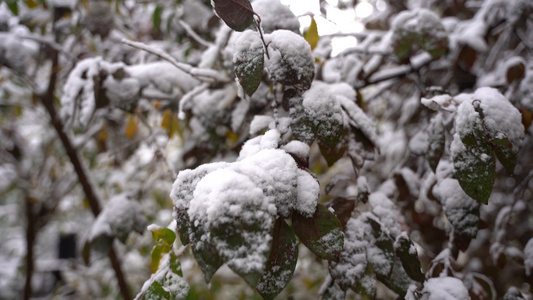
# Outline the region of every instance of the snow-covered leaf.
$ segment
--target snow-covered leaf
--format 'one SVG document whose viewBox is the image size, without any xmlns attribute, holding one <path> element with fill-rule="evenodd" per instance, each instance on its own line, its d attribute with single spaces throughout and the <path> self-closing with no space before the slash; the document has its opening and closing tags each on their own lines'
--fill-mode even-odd
<svg viewBox="0 0 533 300">
<path fill-rule="evenodd" d="M 265 299 L 272 299 L 281 292 L 292 278 L 298 257 L 298 242 L 291 228 L 283 219 L 278 218 L 274 226 L 273 233 L 272 248 L 266 264 L 265 271 L 261 276 L 256 288 L 260 295 Z"/>
<path fill-rule="evenodd" d="M 136 299 L 144 299 L 148 300 L 159 299 L 184 299 L 188 296 L 190 289 L 189 284 L 181 277 L 183 276 L 180 263 L 178 257 L 172 252 L 171 252 L 164 255 L 159 268 L 157 272 L 151 275 L 150 279 L 145 282 L 140 293 L 137 295 Z"/>
<path fill-rule="evenodd" d="M 333 300 L 346 299 L 346 291 L 341 288 L 334 280 L 329 286 L 325 289 L 321 298 L 323 300 Z"/>
<path fill-rule="evenodd" d="M 314 62 L 311 52 L 310 46 L 303 37 L 291 31 L 285 30 L 277 30 L 272 33 L 265 36 L 265 40 L 268 46 L 268 50 L 270 57 L 266 62 L 266 68 L 270 74 L 270 78 L 275 82 L 280 83 L 286 86 L 293 86 L 301 90 L 305 90 L 309 89 L 314 78 L 315 73 Z"/>
<path fill-rule="evenodd" d="M 115 196 L 107 203 L 102 211 L 98 216 L 90 231 L 89 240 L 92 241 L 103 235 L 117 238 L 124 243 L 131 232 L 134 231 L 141 233 L 145 230 L 146 222 L 146 218 L 143 213 L 141 205 L 137 202 L 128 199 L 128 196 L 124 194 L 120 194 Z"/>
<path fill-rule="evenodd" d="M 412 241 L 408 238 L 406 234 L 400 234 L 397 238 L 394 244 L 395 251 L 397 256 L 400 260 L 404 269 L 409 276 L 414 280 L 420 282 L 424 282 L 424 275 L 421 271 L 421 266 L 416 248 Z"/>
<path fill-rule="evenodd" d="M 464 235 L 470 238 L 475 238 L 477 234 L 479 223 L 479 203 L 468 196 L 461 188 L 457 179 L 447 178 L 437 183 L 433 191 L 434 195 L 441 201 L 444 213 L 454 228 L 455 231 Z"/>
<path fill-rule="evenodd" d="M 426 152 L 426 157 L 431 168 L 435 173 L 438 164 L 441 158 L 444 153 L 445 147 L 445 135 L 443 122 L 441 113 L 432 118 L 428 130 L 428 144 Z"/>
<path fill-rule="evenodd" d="M 459 182 L 466 194 L 482 203 L 487 204 L 492 190 L 495 178 L 495 160 L 490 145 L 485 141 L 481 139 L 483 132 L 479 130 L 474 133 L 466 135 L 461 139 L 456 133 L 452 142 L 452 154 L 456 175 Z"/>
<path fill-rule="evenodd" d="M 341 106 L 329 86 L 322 84 L 315 84 L 308 91 L 304 93 L 302 103 L 307 119 L 311 121 L 311 125 L 320 144 L 328 148 L 333 148 L 337 146 L 344 132 L 343 123 L 343 116 Z"/>
<path fill-rule="evenodd" d="M 489 141 L 496 156 L 502 165 L 511 173 L 513 173 L 517 162 L 518 157 L 518 153 L 517 149 L 514 149 L 513 144 L 506 138 L 496 138 Z"/>
<path fill-rule="evenodd" d="M 211 279 L 216 272 L 224 263 L 224 261 L 219 254 L 214 244 L 208 240 L 202 240 L 208 233 L 202 225 L 191 224 L 190 230 L 190 236 L 191 250 L 194 256 L 197 261 L 200 268 L 204 275 L 205 282 L 208 283 L 212 280 Z M 179 223 L 179 220 L 176 221 Z"/>
<path fill-rule="evenodd" d="M 457 96 L 462 102 L 457 111 L 454 126 L 456 132 L 451 146 L 451 150 L 457 177 L 462 187 L 469 196 L 481 202 L 486 204 L 491 192 L 495 177 L 495 159 L 492 152 L 495 151 L 502 164 L 512 172 L 516 163 L 517 155 L 524 136 L 524 131 L 519 111 L 500 93 L 494 88 L 479 88 L 472 94 L 462 94 Z"/>
<path fill-rule="evenodd" d="M 439 17 L 431 11 L 424 9 L 413 11 L 404 11 L 395 18 L 392 25 L 393 29 L 392 45 L 395 55 L 401 60 L 410 56 L 414 45 L 428 52 L 434 58 L 438 59 L 446 53 L 448 46 L 448 37 L 446 32 Z"/>
<path fill-rule="evenodd" d="M 312 122 L 309 117 L 305 112 L 302 102 L 303 102 L 303 98 L 299 96 L 295 96 L 289 100 L 291 121 L 290 125 L 292 134 L 297 140 L 305 143 L 309 145 L 312 144 L 316 137 L 313 129 Z"/>
<path fill-rule="evenodd" d="M 249 177 L 228 168 L 214 171 L 208 174 L 198 182 L 188 211 L 191 221 L 205 229 L 200 240 L 195 242 L 200 244 L 209 240 L 225 263 L 234 271 L 241 276 L 252 286 L 256 285 L 263 271 L 270 251 L 272 238 L 271 233 L 274 223 L 272 205 L 265 197 L 262 190 Z"/>
<path fill-rule="evenodd" d="M 350 288 L 355 289 L 360 279 L 366 272 L 368 263 L 367 258 L 367 247 L 370 242 L 371 226 L 363 221 L 366 218 L 367 212 L 357 218 L 353 218 L 349 219 L 346 225 L 345 231 L 344 246 L 339 258 L 338 261 L 329 261 L 329 270 L 332 277 L 345 291 Z"/>
<path fill-rule="evenodd" d="M 213 6 L 217 15 L 232 29 L 238 31 L 244 31 L 253 21 L 254 16 L 254 12 L 251 5 L 249 0 L 211 0 L 211 3 Z"/>
<path fill-rule="evenodd" d="M 293 229 L 304 245 L 311 250 L 314 254 L 323 259 L 330 260 L 337 260 L 343 248 L 344 240 L 344 236 L 341 225 L 337 217 L 324 206 L 319 203 L 315 212 L 312 217 L 307 217 L 303 216 L 298 213 L 293 213 Z"/>
<path fill-rule="evenodd" d="M 376 274 L 377 279 L 390 289 L 402 297 L 405 297 L 409 288 L 414 282 L 408 275 L 404 269 L 399 259 L 395 258 L 392 268 L 391 273 L 386 277 L 381 276 Z"/>
<path fill-rule="evenodd" d="M 260 85 L 264 66 L 264 50 L 262 42 L 259 37 L 257 32 L 247 30 L 240 35 L 235 44 L 235 53 L 233 59 L 235 72 L 240 84 L 246 93 L 251 96 L 257 89 Z"/>
<path fill-rule="evenodd" d="M 374 299 L 376 295 L 377 287 L 377 281 L 376 276 L 370 264 L 367 264 L 365 272 L 362 277 L 358 280 L 356 285 L 355 288 L 352 288 L 355 292 L 371 298 Z"/>
<path fill-rule="evenodd" d="M 368 262 L 371 264 L 374 271 L 378 278 L 383 281 L 382 279 L 388 277 L 391 273 L 392 268 L 394 263 L 395 254 L 392 237 L 383 231 L 381 224 L 377 221 L 370 217 L 366 219 L 366 221 L 372 229 L 372 233 L 374 237 L 374 246 L 368 248 Z"/>
</svg>

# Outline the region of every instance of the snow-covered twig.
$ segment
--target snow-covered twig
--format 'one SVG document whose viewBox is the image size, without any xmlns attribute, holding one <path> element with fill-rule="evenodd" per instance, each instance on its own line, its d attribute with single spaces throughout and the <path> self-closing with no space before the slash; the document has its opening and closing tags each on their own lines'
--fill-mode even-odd
<svg viewBox="0 0 533 300">
<path fill-rule="evenodd" d="M 25 39 L 32 40 L 42 44 L 44 44 L 50 47 L 60 53 L 66 57 L 71 61 L 74 63 L 78 60 L 72 55 L 72 54 L 66 51 L 62 48 L 62 46 L 50 39 L 47 39 L 40 36 L 35 35 L 31 35 L 27 34 L 29 35 L 24 35 L 20 36 L 20 38 Z"/>
<path fill-rule="evenodd" d="M 190 37 L 201 45 L 205 47 L 210 47 L 212 44 L 199 36 L 191 27 L 190 25 L 185 22 L 181 20 L 178 20 L 178 24 L 182 26 L 185 31 Z"/>
<path fill-rule="evenodd" d="M 167 61 L 177 68 L 202 81 L 211 83 L 215 82 L 228 83 L 232 81 L 224 73 L 209 69 L 199 69 L 185 63 L 179 62 L 173 58 L 173 57 L 161 50 L 150 46 L 143 43 L 123 39 L 122 42 L 123 43 L 130 46 L 150 53 L 156 55 L 162 59 Z"/>
<path fill-rule="evenodd" d="M 198 86 L 184 95 L 181 99 L 179 105 L 179 111 L 178 118 L 183 120 L 184 119 L 185 119 L 184 107 L 186 103 L 190 101 L 193 97 L 206 90 L 209 86 L 209 85 L 205 83 L 203 84 Z"/>
</svg>

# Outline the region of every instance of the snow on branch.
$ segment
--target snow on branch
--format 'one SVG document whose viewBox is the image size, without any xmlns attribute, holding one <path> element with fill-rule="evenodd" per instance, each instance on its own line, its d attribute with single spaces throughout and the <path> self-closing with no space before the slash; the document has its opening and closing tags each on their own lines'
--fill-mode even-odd
<svg viewBox="0 0 533 300">
<path fill-rule="evenodd" d="M 232 81 L 225 73 L 219 72 L 215 70 L 195 68 L 190 65 L 176 61 L 173 57 L 161 50 L 150 46 L 143 43 L 123 39 L 122 42 L 123 43 L 130 46 L 150 53 L 155 55 L 169 62 L 177 68 L 202 81 L 210 83 L 215 82 L 228 83 Z"/>
</svg>

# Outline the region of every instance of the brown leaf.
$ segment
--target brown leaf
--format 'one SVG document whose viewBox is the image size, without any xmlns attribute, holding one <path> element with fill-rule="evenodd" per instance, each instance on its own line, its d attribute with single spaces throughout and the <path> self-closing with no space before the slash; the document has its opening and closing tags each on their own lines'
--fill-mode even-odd
<svg viewBox="0 0 533 300">
<path fill-rule="evenodd" d="M 213 0 L 212 3 L 214 7 L 216 13 L 228 26 L 234 30 L 239 31 L 244 31 L 253 21 L 254 12 L 249 0 Z"/>
</svg>

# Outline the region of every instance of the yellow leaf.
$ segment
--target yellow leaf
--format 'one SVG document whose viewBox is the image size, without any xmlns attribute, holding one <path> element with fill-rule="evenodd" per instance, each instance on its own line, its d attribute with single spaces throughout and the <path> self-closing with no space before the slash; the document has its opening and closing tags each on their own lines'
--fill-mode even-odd
<svg viewBox="0 0 533 300">
<path fill-rule="evenodd" d="M 125 130 L 125 136 L 128 138 L 132 138 L 137 133 L 139 120 L 137 116 L 134 116 L 130 115 Z"/>
<path fill-rule="evenodd" d="M 318 43 L 320 38 L 318 34 L 317 24 L 314 18 L 315 17 L 312 17 L 310 26 L 304 33 L 304 37 L 306 41 L 310 44 L 312 50 L 316 47 Z"/>
<path fill-rule="evenodd" d="M 153 103 L 153 107 L 157 110 L 159 110 L 162 104 L 163 103 L 159 100 L 157 100 Z"/>
<path fill-rule="evenodd" d="M 100 130 L 98 134 L 98 139 L 103 142 L 105 142 L 107 140 L 108 136 L 107 130 L 104 128 Z"/>
<path fill-rule="evenodd" d="M 165 109 L 163 113 L 161 124 L 161 127 L 169 131 L 171 130 L 173 119 L 172 111 L 169 109 Z"/>
<path fill-rule="evenodd" d="M 33 9 L 37 7 L 38 7 L 39 4 L 36 1 L 32 0 L 26 0 L 25 2 L 28 8 Z"/>
</svg>

